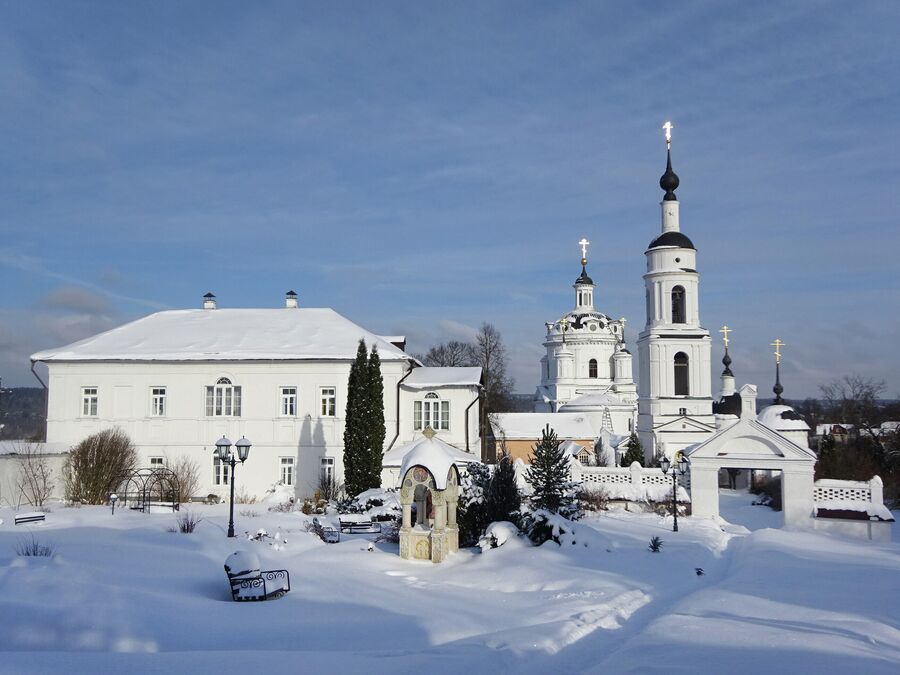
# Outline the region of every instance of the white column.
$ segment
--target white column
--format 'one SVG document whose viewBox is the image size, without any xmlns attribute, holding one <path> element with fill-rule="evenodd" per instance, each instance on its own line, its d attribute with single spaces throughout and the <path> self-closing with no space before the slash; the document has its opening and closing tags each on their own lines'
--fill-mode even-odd
<svg viewBox="0 0 900 675">
<path fill-rule="evenodd" d="M 692 515 L 696 517 L 715 518 L 719 516 L 718 471 L 715 467 L 709 468 L 690 465 Z"/>
<path fill-rule="evenodd" d="M 810 466 L 800 469 L 782 470 L 782 504 L 785 527 L 802 528 L 811 528 L 814 509 L 814 468 Z"/>
</svg>

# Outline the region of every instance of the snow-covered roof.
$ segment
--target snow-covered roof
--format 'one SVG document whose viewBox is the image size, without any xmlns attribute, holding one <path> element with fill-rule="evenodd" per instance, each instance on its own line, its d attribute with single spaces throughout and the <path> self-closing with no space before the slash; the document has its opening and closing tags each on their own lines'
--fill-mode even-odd
<svg viewBox="0 0 900 675">
<path fill-rule="evenodd" d="M 855 428 L 855 425 L 846 423 L 823 423 L 816 426 L 816 435 L 824 435 L 833 433 L 833 427 L 841 427 L 846 430 L 851 430 Z"/>
<path fill-rule="evenodd" d="M 279 308 L 275 309 L 198 309 L 162 311 L 67 346 L 32 354 L 32 361 L 156 360 L 173 361 L 239 360 L 346 360 L 355 358 L 359 340 L 364 339 L 368 348 L 376 344 L 381 360 L 404 360 L 412 358 L 389 342 L 361 327 L 329 308 Z"/>
<path fill-rule="evenodd" d="M 69 452 L 70 448 L 70 444 L 57 442 L 53 443 L 35 442 L 24 440 L 4 440 L 0 442 L 0 455 L 20 455 L 30 450 L 38 454 L 64 454 Z"/>
<path fill-rule="evenodd" d="M 586 393 L 571 399 L 560 407 L 560 412 L 575 412 L 596 409 L 600 409 L 611 406 L 620 406 L 627 405 L 620 399 L 614 395 L 607 392 L 596 391 Z"/>
<path fill-rule="evenodd" d="M 588 450 L 588 449 L 576 442 L 572 440 L 567 440 L 560 444 L 560 448 L 564 451 L 563 452 L 573 456 L 578 456 L 582 452 Z"/>
<path fill-rule="evenodd" d="M 482 368 L 478 367 L 421 367 L 414 369 L 410 375 L 403 381 L 403 386 L 415 389 L 428 389 L 452 386 L 478 386 L 481 381 Z"/>
<path fill-rule="evenodd" d="M 809 431 L 809 426 L 802 418 L 792 407 L 784 405 L 771 405 L 766 407 L 757 414 L 757 421 L 769 428 L 776 431 L 792 431 L 796 430 Z"/>
<path fill-rule="evenodd" d="M 434 478 L 437 489 L 446 489 L 448 473 L 452 465 L 465 464 L 481 461 L 473 454 L 467 453 L 447 443 L 436 436 L 429 438 L 424 436 L 421 438 L 385 453 L 382 460 L 382 467 L 389 467 L 400 466 L 399 480 L 402 481 L 408 470 L 414 466 L 422 466 L 429 470 Z"/>
<path fill-rule="evenodd" d="M 543 430 L 548 423 L 559 439 L 593 439 L 595 435 L 593 428 L 585 414 L 577 413 L 557 412 L 559 413 L 497 413 L 489 417 L 495 438 L 516 439 L 533 439 L 540 438 Z"/>
</svg>

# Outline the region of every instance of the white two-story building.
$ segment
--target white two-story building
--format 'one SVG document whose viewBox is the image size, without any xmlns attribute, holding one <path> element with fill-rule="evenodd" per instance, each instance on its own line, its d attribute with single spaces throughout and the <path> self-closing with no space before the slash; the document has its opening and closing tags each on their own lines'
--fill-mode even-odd
<svg viewBox="0 0 900 675">
<path fill-rule="evenodd" d="M 349 373 L 360 339 L 379 350 L 384 387 L 385 451 L 414 440 L 430 425 L 443 440 L 480 458 L 479 399 L 481 373 L 479 368 L 424 368 L 403 350 L 403 339 L 375 335 L 329 308 L 298 308 L 295 294 L 289 292 L 283 309 L 219 309 L 211 293 L 204 300 L 204 309 L 162 311 L 70 345 L 33 354 L 32 361 L 45 363 L 49 368 L 47 443 L 74 445 L 86 437 L 105 428 L 119 427 L 128 433 L 137 448 L 142 466 L 160 466 L 186 455 L 195 461 L 201 470 L 200 496 L 227 493 L 229 474 L 213 455 L 215 441 L 224 435 L 233 441 L 245 435 L 253 444 L 248 461 L 236 471 L 236 488 L 260 497 L 278 481 L 295 487 L 298 496 L 312 495 L 324 473 L 342 479 L 344 418 Z"/>
</svg>

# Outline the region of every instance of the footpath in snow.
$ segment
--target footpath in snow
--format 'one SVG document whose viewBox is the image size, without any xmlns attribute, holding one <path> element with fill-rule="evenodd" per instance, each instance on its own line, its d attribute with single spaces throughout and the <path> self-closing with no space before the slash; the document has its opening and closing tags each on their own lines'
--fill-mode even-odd
<svg viewBox="0 0 900 675">
<path fill-rule="evenodd" d="M 345 536 L 340 544 L 328 545 L 306 532 L 307 516 L 266 512 L 260 504 L 237 508 L 237 530 L 279 532 L 287 542 L 279 551 L 267 544 L 225 538 L 226 506 L 195 507 L 202 521 L 192 535 L 166 531 L 176 524 L 172 513 L 143 514 L 92 507 L 54 509 L 43 524 L 14 527 L 12 510 L 0 510 L 0 651 L 0 672 L 133 672 L 400 673 L 423 669 L 433 673 L 726 672 L 894 673 L 900 671 L 900 618 L 898 614 L 900 546 L 847 540 L 823 534 L 780 531 L 781 515 L 751 504 L 747 495 L 722 493 L 722 511 L 730 523 L 681 518 L 679 533 L 671 533 L 671 518 L 613 510 L 580 521 L 575 545 L 533 547 L 519 538 L 484 553 L 465 549 L 441 565 L 400 560 L 396 545 L 377 544 L 369 551 L 370 535 Z M 292 591 L 279 601 L 232 603 L 222 565 L 226 556 L 239 547 L 257 552 L 266 568 L 286 568 L 291 572 Z M 55 548 L 53 558 L 23 558 L 14 553 L 23 538 L 33 536 Z M 646 543 L 654 535 L 664 539 L 661 553 L 649 553 Z"/>
</svg>

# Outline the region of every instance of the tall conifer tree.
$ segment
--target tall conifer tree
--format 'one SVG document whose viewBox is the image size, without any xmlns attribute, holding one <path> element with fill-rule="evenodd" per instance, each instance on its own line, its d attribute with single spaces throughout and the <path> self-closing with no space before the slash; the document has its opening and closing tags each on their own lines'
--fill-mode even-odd
<svg viewBox="0 0 900 675">
<path fill-rule="evenodd" d="M 486 496 L 487 521 L 510 521 L 519 524 L 520 516 L 521 497 L 516 480 L 516 474 L 513 460 L 509 453 L 505 451 L 501 455 L 490 481 Z"/>
<path fill-rule="evenodd" d="M 365 341 L 360 339 L 356 358 L 351 367 L 348 382 L 344 437 L 344 480 L 348 495 L 354 496 L 369 488 L 367 476 L 369 472 L 369 461 L 368 450 L 370 446 L 368 436 L 368 362 Z"/>
<path fill-rule="evenodd" d="M 368 448 L 367 474 L 364 478 L 368 488 L 377 488 L 381 486 L 381 478 L 383 451 L 386 433 L 384 414 L 384 389 L 380 358 L 376 346 L 373 344 L 367 367 L 367 417 L 366 421 Z"/>
</svg>

